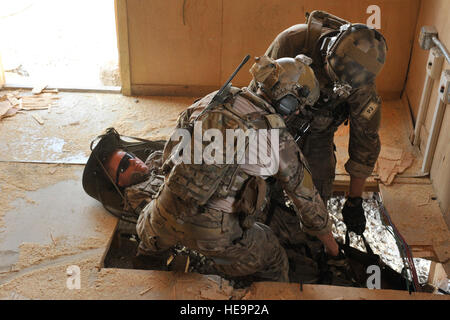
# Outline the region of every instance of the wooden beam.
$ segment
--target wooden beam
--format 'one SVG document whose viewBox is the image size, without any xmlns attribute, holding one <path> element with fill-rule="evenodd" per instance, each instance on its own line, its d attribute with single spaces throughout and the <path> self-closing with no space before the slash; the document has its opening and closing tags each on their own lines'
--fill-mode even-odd
<svg viewBox="0 0 450 320">
<path fill-rule="evenodd" d="M 336 174 L 335 180 L 333 184 L 333 191 L 346 192 L 348 192 L 350 183 L 350 176 L 346 174 Z M 364 187 L 364 191 L 367 192 L 378 192 L 379 190 L 378 183 L 379 182 L 374 179 L 374 177 L 369 177 L 366 182 Z"/>
<path fill-rule="evenodd" d="M 434 293 L 437 293 L 438 289 L 439 288 L 443 288 L 441 289 L 447 290 L 448 282 L 448 277 L 445 270 L 444 269 L 443 265 L 440 263 L 432 262 L 430 266 L 430 269 L 427 283 L 434 287 L 436 289 Z"/>
<path fill-rule="evenodd" d="M 2 88 L 5 83 L 4 69 L 3 68 L 1 56 L 0 54 L 0 88 Z"/>
<path fill-rule="evenodd" d="M 398 290 L 387 290 L 383 289 L 377 290 L 373 290 L 365 288 L 355 288 L 339 286 L 319 285 L 306 284 L 302 286 L 294 283 L 266 282 L 256 282 L 251 285 L 249 290 L 242 300 L 430 300 L 437 299 L 448 300 L 447 296 L 419 292 L 410 294 L 406 291 Z"/>
<path fill-rule="evenodd" d="M 219 87 L 217 86 L 187 85 L 149 85 L 131 84 L 131 95 L 154 96 L 179 96 L 196 97 L 200 97 L 210 93 L 219 89 Z"/>
<path fill-rule="evenodd" d="M 129 96 L 131 95 L 131 81 L 130 58 L 129 46 L 128 27 L 128 19 L 127 4 L 127 0 L 115 0 L 116 31 L 117 33 L 117 41 L 119 57 L 119 64 L 122 87 L 122 94 Z"/>
<path fill-rule="evenodd" d="M 121 88 L 117 86 L 88 86 L 84 87 L 78 86 L 79 87 L 59 86 L 49 84 L 44 91 L 45 94 L 45 90 L 53 91 L 57 90 L 57 92 L 72 92 L 95 93 L 121 93 Z M 30 85 L 19 84 L 15 83 L 9 83 L 4 85 L 4 89 L 16 90 L 19 89 L 25 89 L 30 90 L 34 87 Z"/>
</svg>

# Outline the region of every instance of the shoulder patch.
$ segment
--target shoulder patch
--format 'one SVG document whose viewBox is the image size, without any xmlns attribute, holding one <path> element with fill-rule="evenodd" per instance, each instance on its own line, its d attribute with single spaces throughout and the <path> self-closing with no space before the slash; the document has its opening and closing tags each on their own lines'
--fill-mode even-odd
<svg viewBox="0 0 450 320">
<path fill-rule="evenodd" d="M 265 115 L 265 117 L 267 120 L 271 128 L 275 129 L 280 128 L 285 128 L 286 126 L 284 120 L 277 114 L 267 114 L 269 115 Z"/>
<path fill-rule="evenodd" d="M 377 101 L 371 100 L 367 105 L 362 111 L 360 114 L 360 116 L 361 116 L 367 120 L 370 120 L 376 112 L 378 109 L 380 105 Z"/>
</svg>

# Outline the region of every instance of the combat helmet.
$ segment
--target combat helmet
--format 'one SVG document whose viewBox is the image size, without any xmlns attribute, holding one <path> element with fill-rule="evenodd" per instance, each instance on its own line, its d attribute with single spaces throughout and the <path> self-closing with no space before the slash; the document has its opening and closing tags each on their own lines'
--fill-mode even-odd
<svg viewBox="0 0 450 320">
<path fill-rule="evenodd" d="M 133 211 L 126 210 L 125 200 L 122 188 L 115 184 L 115 180 L 108 173 L 104 166 L 106 160 L 113 151 L 120 149 L 132 153 L 143 161 L 154 151 L 163 149 L 165 144 L 164 140 L 151 141 L 139 138 L 120 135 L 114 128 L 107 128 L 105 133 L 92 140 L 90 147 L 92 151 L 84 169 L 82 179 L 82 185 L 84 190 L 88 195 L 102 203 L 106 210 L 125 221 L 134 222 L 137 218 L 138 214 Z"/>
<path fill-rule="evenodd" d="M 338 34 L 327 39 L 324 44 L 322 51 L 325 56 L 328 73 L 332 81 L 343 86 L 349 86 L 354 89 L 361 87 L 368 84 L 374 83 L 376 77 L 381 71 L 386 59 L 387 45 L 385 39 L 380 32 L 363 24 L 347 24 L 341 26 Z"/>
<path fill-rule="evenodd" d="M 265 56 L 255 58 L 255 64 L 251 67 L 250 72 L 253 76 L 254 80 L 258 87 L 271 101 L 277 112 L 284 116 L 289 115 L 307 105 L 314 105 L 320 94 L 319 84 L 310 65 L 312 63 L 312 59 L 304 55 L 299 55 L 294 58 L 286 57 L 274 60 L 269 57 Z"/>
</svg>

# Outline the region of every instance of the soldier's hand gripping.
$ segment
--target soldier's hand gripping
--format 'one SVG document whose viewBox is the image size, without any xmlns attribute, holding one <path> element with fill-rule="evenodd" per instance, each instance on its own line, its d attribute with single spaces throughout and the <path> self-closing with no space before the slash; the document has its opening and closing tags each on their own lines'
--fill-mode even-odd
<svg viewBox="0 0 450 320">
<path fill-rule="evenodd" d="M 327 269 L 331 274 L 334 280 L 330 283 L 342 283 L 342 281 L 349 282 L 349 284 L 356 284 L 356 278 L 352 268 L 350 264 L 343 248 L 343 245 L 339 243 L 339 254 L 336 256 L 332 256 L 328 254 L 326 256 L 326 261 Z"/>
<path fill-rule="evenodd" d="M 356 197 L 354 198 L 348 197 L 346 201 L 342 210 L 343 220 L 347 227 L 347 231 L 352 231 L 359 235 L 362 235 L 365 229 L 366 225 L 366 220 L 363 207 L 362 206 L 362 197 Z"/>
</svg>

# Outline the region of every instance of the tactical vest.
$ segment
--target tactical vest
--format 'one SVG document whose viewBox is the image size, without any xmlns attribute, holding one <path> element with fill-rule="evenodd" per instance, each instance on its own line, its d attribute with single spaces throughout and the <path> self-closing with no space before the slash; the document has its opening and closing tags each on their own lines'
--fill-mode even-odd
<svg viewBox="0 0 450 320">
<path fill-rule="evenodd" d="M 166 176 L 164 188 L 168 188 L 171 192 L 190 206 L 193 204 L 198 207 L 204 206 L 209 200 L 214 199 L 232 197 L 239 198 L 243 190 L 245 185 L 254 185 L 246 182 L 255 177 L 251 177 L 242 171 L 239 164 L 235 163 L 231 164 L 188 164 L 180 163 L 174 164 L 172 157 L 168 157 L 165 161 L 164 166 L 165 170 L 170 170 Z M 269 112 L 273 111 L 272 107 L 262 100 L 244 89 L 240 90 L 233 87 L 230 91 L 229 97 L 224 104 L 219 105 L 207 112 L 201 120 L 205 121 L 205 119 L 213 114 L 220 114 L 226 123 L 235 123 L 230 129 L 240 129 L 244 130 L 253 129 L 267 129 L 284 127 L 284 123 L 280 116 Z M 240 114 L 232 107 L 238 94 L 268 113 L 257 112 L 245 115 Z M 190 116 L 192 113 L 188 108 L 179 118 L 178 123 L 186 125 L 191 122 Z M 165 155 L 172 154 L 174 144 L 166 144 L 168 150 L 164 150 Z M 229 127 L 225 123 L 218 123 L 218 127 L 222 126 Z M 246 150 L 248 150 L 248 143 L 246 140 Z M 241 208 L 236 208 L 237 212 Z"/>
<path fill-rule="evenodd" d="M 149 178 L 145 181 L 131 186 L 125 189 L 125 196 L 127 201 L 125 203 L 125 210 L 127 210 L 129 205 L 133 210 L 141 211 L 151 200 L 155 198 L 158 193 L 161 186 L 164 180 L 164 176 L 153 174 L 151 174 Z"/>
</svg>

